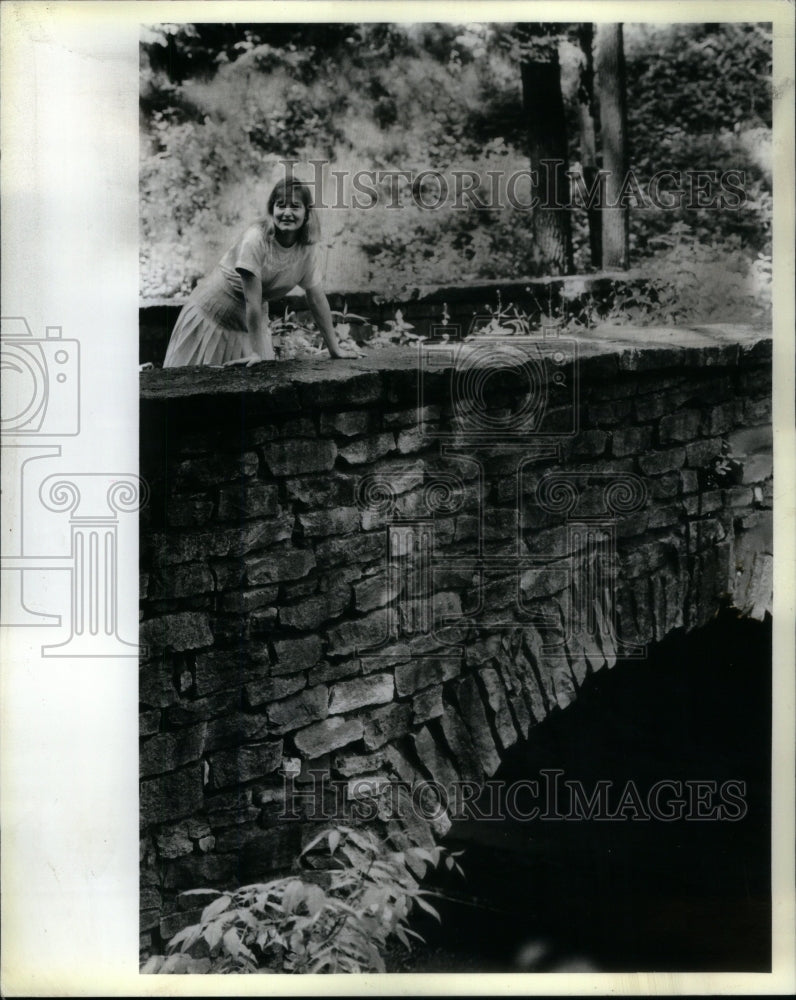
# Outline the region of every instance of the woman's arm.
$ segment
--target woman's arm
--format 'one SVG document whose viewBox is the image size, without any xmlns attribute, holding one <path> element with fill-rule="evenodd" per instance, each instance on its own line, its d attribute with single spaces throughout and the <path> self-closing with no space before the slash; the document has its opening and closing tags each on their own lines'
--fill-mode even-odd
<svg viewBox="0 0 796 1000">
<path fill-rule="evenodd" d="M 327 298 L 321 286 L 317 285 L 305 291 L 306 298 L 313 316 L 321 332 L 332 358 L 352 358 L 361 356 L 361 352 L 350 343 L 340 344 L 334 329 L 331 313 Z"/>
<path fill-rule="evenodd" d="M 267 321 L 264 322 L 262 304 L 262 286 L 261 279 L 250 272 L 241 269 L 239 272 L 241 276 L 245 301 L 245 311 L 246 325 L 250 341 L 252 354 L 263 360 L 274 360 L 274 353 L 270 331 Z"/>
</svg>

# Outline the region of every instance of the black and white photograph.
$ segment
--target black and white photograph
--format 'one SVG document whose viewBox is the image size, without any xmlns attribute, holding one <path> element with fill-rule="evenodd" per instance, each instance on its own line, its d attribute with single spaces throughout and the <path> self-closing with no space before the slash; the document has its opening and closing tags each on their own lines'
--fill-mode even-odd
<svg viewBox="0 0 796 1000">
<path fill-rule="evenodd" d="M 30 960 L 57 923 L 51 968 L 67 968 L 70 935 L 80 935 L 81 996 L 121 975 L 109 995 L 316 993 L 349 988 L 355 992 L 640 992 L 790 992 L 793 987 L 793 361 L 793 10 L 782 4 L 461 4 L 402 4 L 117 4 L 54 4 L 8 5 L 4 134 L 55 139 L 29 172 L 19 142 L 5 157 L 3 315 L 3 604 L 5 759 L 5 993 L 25 997 L 51 981 Z M 63 116 L 39 96 L 52 92 L 60 63 L 80 66 L 67 80 Z M 39 260 L 57 276 L 37 300 L 21 288 Z M 17 79 L 30 66 L 31 116 L 10 117 L 29 97 Z M 34 766 L 28 806 L 21 758 Z M 272 988 L 241 976 L 279 975 Z M 104 110 L 83 118 L 92 92 Z"/>
<path fill-rule="evenodd" d="M 141 903 L 143 972 L 299 972 L 770 971 L 771 961 L 770 813 L 772 544 L 771 293 L 771 26 L 764 23 L 351 23 L 147 24 L 141 42 L 141 469 L 152 493 L 141 519 Z"/>
</svg>

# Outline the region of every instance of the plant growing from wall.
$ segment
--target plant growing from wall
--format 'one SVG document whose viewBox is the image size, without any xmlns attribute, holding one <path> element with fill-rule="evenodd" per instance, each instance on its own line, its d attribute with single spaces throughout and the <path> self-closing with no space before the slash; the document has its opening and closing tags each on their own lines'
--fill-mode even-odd
<svg viewBox="0 0 796 1000">
<path fill-rule="evenodd" d="M 414 333 L 414 326 L 405 320 L 400 309 L 396 311 L 394 320 L 385 321 L 385 329 L 372 329 L 365 318 L 346 311 L 342 312 L 332 311 L 335 322 L 335 331 L 340 342 L 356 341 L 370 348 L 377 348 L 410 345 L 426 338 Z M 286 310 L 284 316 L 273 318 L 270 322 L 277 359 L 281 361 L 327 357 L 329 352 L 323 345 L 321 335 L 311 318 L 306 315 L 298 316 L 294 311 Z M 369 331 L 366 335 L 352 336 L 351 327 L 355 324 Z"/>
<path fill-rule="evenodd" d="M 372 830 L 340 827 L 322 831 L 305 846 L 298 861 L 309 869 L 297 874 L 220 893 L 206 906 L 198 923 L 182 929 L 167 945 L 167 955 L 152 955 L 141 968 L 141 973 L 338 973 L 385 972 L 384 952 L 394 936 L 409 949 L 411 938 L 424 939 L 409 927 L 409 917 L 416 905 L 439 919 L 439 915 L 427 898 L 432 893 L 420 887 L 420 879 L 443 860 L 443 848 L 410 847 L 403 851 L 391 851 Z M 444 854 L 446 867 L 461 872 L 454 853 Z M 207 894 L 207 890 L 192 890 L 193 894 Z"/>
</svg>

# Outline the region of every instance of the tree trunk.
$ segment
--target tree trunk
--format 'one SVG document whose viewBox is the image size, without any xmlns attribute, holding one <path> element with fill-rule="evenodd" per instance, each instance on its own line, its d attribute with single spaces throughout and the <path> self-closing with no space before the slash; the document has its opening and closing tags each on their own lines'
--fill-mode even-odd
<svg viewBox="0 0 796 1000">
<path fill-rule="evenodd" d="M 532 186 L 532 194 L 540 202 L 533 210 L 533 234 L 536 247 L 537 265 L 543 273 L 559 275 L 573 273 L 571 228 L 568 179 L 566 175 L 568 159 L 566 127 L 557 51 L 553 48 L 547 61 L 525 60 L 521 66 L 523 102 L 528 128 L 531 173 L 538 179 Z"/>
<path fill-rule="evenodd" d="M 602 165 L 605 172 L 605 203 L 602 209 L 602 267 L 627 269 L 629 265 L 629 209 L 617 204 L 627 172 L 625 76 L 622 24 L 597 24 L 596 39 L 596 69 L 601 129 Z"/>
<path fill-rule="evenodd" d="M 591 192 L 598 176 L 598 169 L 596 149 L 593 42 L 594 32 L 594 24 L 586 22 L 580 25 L 578 29 L 579 44 L 584 55 L 584 62 L 581 68 L 578 92 L 578 105 L 581 169 L 587 192 Z M 593 204 L 588 204 L 586 208 L 589 234 L 590 261 L 593 268 L 598 269 L 602 266 L 602 216 L 599 199 Z"/>
</svg>

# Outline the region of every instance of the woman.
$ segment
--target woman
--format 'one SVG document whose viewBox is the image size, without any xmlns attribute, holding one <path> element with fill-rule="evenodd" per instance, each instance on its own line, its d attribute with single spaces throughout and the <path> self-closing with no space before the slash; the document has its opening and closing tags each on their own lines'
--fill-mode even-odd
<svg viewBox="0 0 796 1000">
<path fill-rule="evenodd" d="M 275 359 L 268 321 L 268 301 L 280 299 L 298 284 L 304 291 L 310 308 L 332 358 L 359 357 L 361 352 L 350 342 L 340 343 L 335 333 L 328 301 L 322 287 L 315 246 L 320 231 L 309 189 L 298 180 L 289 179 L 278 182 L 268 198 L 267 217 L 250 226 L 222 258 L 214 270 L 196 286 L 182 310 L 172 333 L 164 362 L 164 368 L 194 365 L 252 364 L 259 361 Z"/>
</svg>

